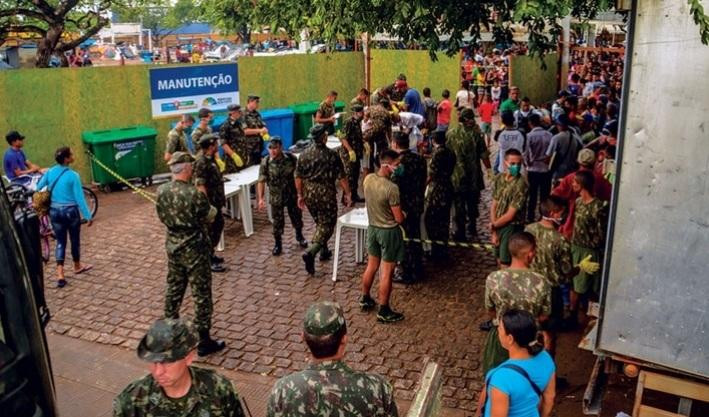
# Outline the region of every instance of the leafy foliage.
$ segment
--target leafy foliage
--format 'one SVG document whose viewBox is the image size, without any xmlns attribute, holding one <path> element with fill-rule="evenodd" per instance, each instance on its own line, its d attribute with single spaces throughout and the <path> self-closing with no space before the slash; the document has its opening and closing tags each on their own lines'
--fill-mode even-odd
<svg viewBox="0 0 709 417">
<path fill-rule="evenodd" d="M 150 29 L 154 43 L 159 43 L 161 39 L 173 33 L 174 30 L 185 24 L 198 20 L 199 14 L 192 0 L 177 0 L 172 6 L 168 0 L 153 0 L 147 2 L 143 0 L 130 0 L 126 2 L 118 5 L 113 10 L 119 16 L 119 22 L 142 23 L 143 28 Z"/>
<path fill-rule="evenodd" d="M 709 44 L 709 17 L 705 14 L 704 9 L 702 5 L 700 0 L 688 0 L 690 7 L 690 12 L 695 23 L 699 25 L 700 31 L 701 42 L 706 45 Z"/>
</svg>

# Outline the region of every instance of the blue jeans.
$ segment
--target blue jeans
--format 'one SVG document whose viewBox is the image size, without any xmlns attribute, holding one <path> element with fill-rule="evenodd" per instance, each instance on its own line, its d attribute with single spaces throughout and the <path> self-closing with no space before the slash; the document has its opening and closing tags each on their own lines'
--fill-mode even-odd
<svg viewBox="0 0 709 417">
<path fill-rule="evenodd" d="M 73 206 L 50 207 L 49 215 L 56 240 L 55 255 L 56 261 L 58 265 L 63 265 L 65 256 L 67 241 L 67 233 L 71 241 L 71 251 L 72 259 L 75 263 L 80 261 L 80 231 L 81 221 L 78 206 L 72 205 Z"/>
</svg>

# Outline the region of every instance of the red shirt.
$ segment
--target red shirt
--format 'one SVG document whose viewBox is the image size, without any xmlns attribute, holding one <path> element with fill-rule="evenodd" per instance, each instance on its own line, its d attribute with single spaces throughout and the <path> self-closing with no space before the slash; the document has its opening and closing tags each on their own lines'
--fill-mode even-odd
<svg viewBox="0 0 709 417">
<path fill-rule="evenodd" d="M 565 223 L 559 229 L 560 233 L 569 239 L 571 239 L 573 233 L 574 219 L 575 202 L 579 195 L 572 190 L 572 183 L 575 176 L 575 172 L 565 176 L 551 194 L 562 198 L 566 200 L 568 205 L 568 212 Z M 594 196 L 603 201 L 609 201 L 611 197 L 612 185 L 603 177 L 604 176 L 593 169 L 594 183 Z M 578 171 L 589 171 L 589 168 L 581 167 Z"/>
<path fill-rule="evenodd" d="M 483 102 L 478 109 L 482 122 L 488 123 L 492 123 L 492 117 L 495 110 L 495 106 L 493 102 Z"/>
<path fill-rule="evenodd" d="M 439 103 L 438 107 L 437 124 L 442 125 L 446 125 L 450 123 L 451 115 L 452 105 L 449 99 L 444 99 Z"/>
</svg>

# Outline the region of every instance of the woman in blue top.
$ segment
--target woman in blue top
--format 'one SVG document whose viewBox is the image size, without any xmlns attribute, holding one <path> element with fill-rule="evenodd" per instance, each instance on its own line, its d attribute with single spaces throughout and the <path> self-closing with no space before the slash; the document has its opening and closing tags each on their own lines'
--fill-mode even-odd
<svg viewBox="0 0 709 417">
<path fill-rule="evenodd" d="M 80 263 L 80 235 L 81 215 L 86 220 L 88 227 L 92 225 L 91 213 L 85 200 L 79 174 L 68 166 L 75 161 L 70 147 L 60 147 L 55 154 L 57 165 L 53 166 L 41 179 L 37 187 L 38 191 L 48 186 L 51 194 L 51 201 L 49 215 L 56 240 L 55 256 L 57 264 L 57 287 L 64 287 L 66 283 L 64 272 L 64 260 L 68 234 L 71 240 L 71 252 L 74 265 L 74 275 L 90 270 L 93 266 Z"/>
<path fill-rule="evenodd" d="M 510 359 L 488 372 L 485 385 L 480 396 L 477 417 L 484 410 L 483 417 L 549 417 L 553 408 L 555 393 L 555 365 L 551 357 L 537 340 L 538 329 L 534 317 L 526 311 L 516 310 L 509 310 L 502 316 L 498 326 L 498 337 L 503 347 L 508 350 Z"/>
</svg>

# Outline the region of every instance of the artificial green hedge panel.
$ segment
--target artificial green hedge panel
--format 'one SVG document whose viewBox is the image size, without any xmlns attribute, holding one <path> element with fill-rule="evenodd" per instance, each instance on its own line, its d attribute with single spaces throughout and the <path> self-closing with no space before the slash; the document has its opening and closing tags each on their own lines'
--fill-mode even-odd
<svg viewBox="0 0 709 417">
<path fill-rule="evenodd" d="M 510 65 L 510 85 L 514 85 L 520 87 L 521 94 L 520 98 L 525 97 L 529 97 L 533 105 L 538 106 L 545 102 L 555 99 L 557 92 L 558 53 L 545 55 L 544 62 L 546 65 L 546 70 L 541 69 L 541 62 L 538 58 L 534 58 L 529 56 L 516 56 L 512 57 Z"/>
</svg>

